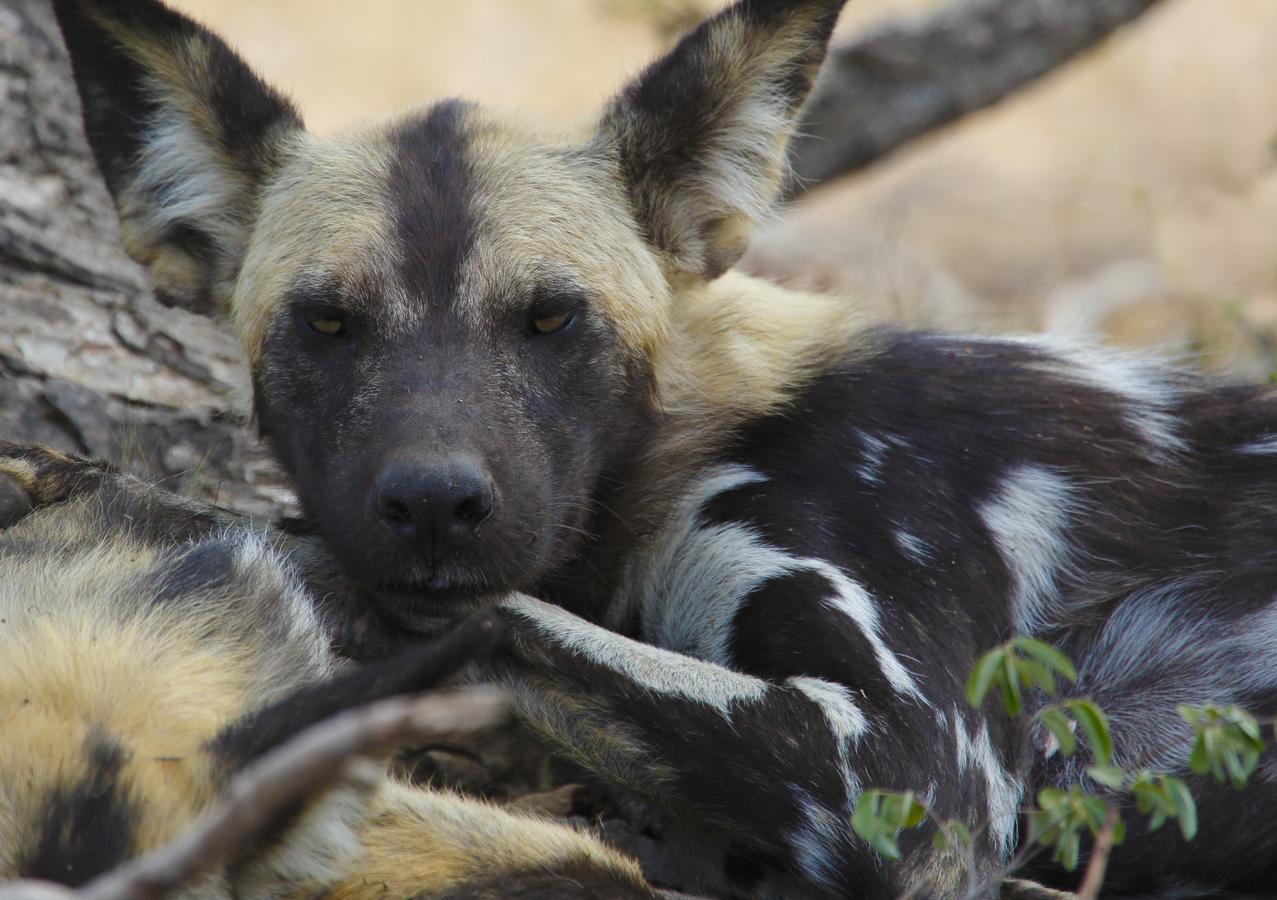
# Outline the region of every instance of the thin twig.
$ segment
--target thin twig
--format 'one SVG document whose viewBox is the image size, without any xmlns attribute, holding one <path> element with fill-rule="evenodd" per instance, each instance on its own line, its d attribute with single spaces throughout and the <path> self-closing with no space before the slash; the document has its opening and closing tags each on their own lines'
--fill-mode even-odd
<svg viewBox="0 0 1277 900">
<path fill-rule="evenodd" d="M 1097 900 L 1104 881 L 1107 866 L 1115 840 L 1119 817 L 1117 805 L 1110 805 L 1104 826 L 1098 834 L 1092 848 L 1083 881 L 1077 892 L 1078 900 Z"/>
</svg>

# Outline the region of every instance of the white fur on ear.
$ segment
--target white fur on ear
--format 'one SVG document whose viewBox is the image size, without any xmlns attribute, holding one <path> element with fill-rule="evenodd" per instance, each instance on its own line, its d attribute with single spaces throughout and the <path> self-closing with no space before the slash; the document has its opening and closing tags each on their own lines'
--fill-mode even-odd
<svg viewBox="0 0 1277 900">
<path fill-rule="evenodd" d="M 288 101 L 257 78 L 240 58 L 216 35 L 156 0 L 105 3 L 100 0 L 54 0 L 54 11 L 65 38 L 81 99 L 86 135 L 118 208 L 125 250 L 150 269 L 158 294 L 168 301 L 206 314 L 223 308 L 244 254 L 260 194 L 283 161 L 290 135 L 302 132 L 301 118 Z"/>
<path fill-rule="evenodd" d="M 254 187 L 245 172 L 239 171 L 181 114 L 167 109 L 155 118 L 144 133 L 131 180 L 116 198 L 126 250 L 150 268 L 155 288 L 171 302 L 196 310 L 226 297 L 247 241 Z M 185 246 L 173 237 L 182 232 L 199 240 L 202 247 Z"/>
</svg>

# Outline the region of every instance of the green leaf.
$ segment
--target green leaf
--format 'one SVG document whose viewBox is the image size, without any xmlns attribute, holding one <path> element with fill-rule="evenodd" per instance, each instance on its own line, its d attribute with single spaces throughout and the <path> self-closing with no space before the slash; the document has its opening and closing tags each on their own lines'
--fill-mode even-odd
<svg viewBox="0 0 1277 900">
<path fill-rule="evenodd" d="M 992 650 L 980 657 L 970 674 L 967 684 L 967 698 L 970 705 L 977 708 L 981 706 L 1003 664 L 1004 648 L 1000 647 Z"/>
<path fill-rule="evenodd" d="M 912 793 L 908 793 L 908 808 L 904 818 L 903 829 L 913 828 L 920 824 L 926 817 L 926 809 L 924 805 L 913 797 Z"/>
<path fill-rule="evenodd" d="M 1099 765 L 1106 766 L 1112 761 L 1113 745 L 1107 718 L 1096 704 L 1088 700 L 1075 700 L 1067 702 L 1067 706 L 1073 714 L 1091 746 L 1093 757 Z"/>
<path fill-rule="evenodd" d="M 1020 681 L 1015 658 L 1010 654 L 1005 654 L 1002 658 L 1002 671 L 1000 681 L 1003 693 L 1004 707 L 1009 716 L 1018 716 L 1023 711 L 1023 698 Z"/>
<path fill-rule="evenodd" d="M 1043 665 L 1071 682 L 1075 682 L 1077 678 L 1076 669 L 1071 661 L 1062 653 L 1054 647 L 1040 640 L 1028 637 L 1022 637 L 1014 640 L 1012 644 L 1016 650 L 1035 659 Z"/>
<path fill-rule="evenodd" d="M 861 793 L 852 816 L 852 829 L 878 853 L 888 859 L 895 860 L 901 858 L 897 839 L 902 829 L 914 827 L 926 817 L 926 807 L 918 801 L 912 791 L 899 792 L 876 790 L 869 790 Z"/>
<path fill-rule="evenodd" d="M 1158 807 L 1151 816 L 1148 827 L 1150 831 L 1155 831 L 1161 828 L 1168 819 L 1169 815 L 1165 809 Z"/>
<path fill-rule="evenodd" d="M 1044 725 L 1055 739 L 1059 747 L 1060 753 L 1065 756 L 1070 756 L 1075 752 L 1077 744 L 1072 723 L 1062 710 L 1057 707 L 1047 707 L 1039 712 L 1039 717 Z"/>
<path fill-rule="evenodd" d="M 1199 708 L 1181 705 L 1177 708 L 1181 716 L 1195 729 L 1195 739 L 1189 760 L 1190 768 L 1197 774 L 1210 773 L 1217 781 L 1229 781 L 1235 788 L 1243 788 L 1255 770 L 1265 746 L 1259 722 L 1248 712 L 1239 706 L 1231 705 L 1223 708 L 1208 706 Z"/>
<path fill-rule="evenodd" d="M 1194 799 L 1187 785 L 1180 779 L 1167 776 L 1165 780 L 1166 788 L 1172 802 L 1183 836 L 1185 840 L 1192 840 L 1197 832 L 1197 813 Z"/>
<path fill-rule="evenodd" d="M 1056 694 L 1056 683 L 1054 673 L 1044 666 L 1030 660 L 1014 659 L 1014 666 L 1021 684 L 1025 687 L 1039 686 L 1046 694 L 1052 695 Z"/>
<path fill-rule="evenodd" d="M 1203 712 L 1201 709 L 1184 704 L 1178 704 L 1176 708 L 1180 716 L 1190 725 L 1196 727 L 1201 723 Z"/>
<path fill-rule="evenodd" d="M 1068 871 L 1074 870 L 1078 864 L 1080 839 L 1077 831 L 1064 831 L 1056 844 L 1055 859 Z"/>
<path fill-rule="evenodd" d="M 1088 775 L 1094 780 L 1100 784 L 1115 790 L 1120 790 L 1126 785 L 1128 774 L 1118 766 L 1093 766 L 1086 769 Z"/>
<path fill-rule="evenodd" d="M 1211 769 L 1211 761 L 1207 745 L 1207 739 L 1205 734 L 1199 733 L 1196 738 L 1190 755 L 1189 762 L 1190 767 L 1193 772 L 1200 775 L 1207 774 Z"/>
</svg>

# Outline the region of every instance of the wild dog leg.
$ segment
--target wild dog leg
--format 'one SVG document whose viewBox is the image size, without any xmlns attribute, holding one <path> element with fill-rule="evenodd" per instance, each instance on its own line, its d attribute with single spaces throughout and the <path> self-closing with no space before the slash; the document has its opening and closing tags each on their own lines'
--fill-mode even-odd
<svg viewBox="0 0 1277 900">
<path fill-rule="evenodd" d="M 77 458 L 46 447 L 34 445 L 21 445 L 0 441 L 0 527 L 6 527 L 15 523 L 34 508 L 63 500 L 75 494 L 96 487 L 108 469 L 105 463 Z"/>
<path fill-rule="evenodd" d="M 143 539 L 186 540 L 205 534 L 234 520 L 233 514 L 153 487 L 138 479 L 119 472 L 107 462 L 76 457 L 48 447 L 0 442 L 0 483 L 6 483 L 5 496 L 9 501 L 0 511 L 9 510 L 11 519 L 0 519 L 0 528 L 11 524 L 33 509 L 79 498 L 90 499 L 100 507 L 102 528 L 121 527 Z"/>
<path fill-rule="evenodd" d="M 765 680 L 619 636 L 549 604 L 519 596 L 500 606 L 514 640 L 503 675 L 516 687 L 520 716 L 557 748 L 591 770 L 666 810 L 674 820 L 693 822 L 737 850 L 728 861 L 728 882 L 715 887 L 746 893 L 778 889 L 805 893 L 887 897 L 923 880 L 942 895 L 956 889 L 964 876 L 960 865 L 924 851 L 906 855 L 906 865 L 891 868 L 854 837 L 849 820 L 862 787 L 912 788 L 945 808 L 945 814 L 975 816 L 969 793 L 956 788 L 934 741 L 902 721 L 868 718 L 849 687 L 814 677 Z M 1003 850 L 985 834 L 978 849 L 980 876 L 994 879 Z M 918 848 L 927 835 L 907 836 L 906 850 Z M 801 888 L 786 887 L 785 878 L 797 880 Z"/>
</svg>

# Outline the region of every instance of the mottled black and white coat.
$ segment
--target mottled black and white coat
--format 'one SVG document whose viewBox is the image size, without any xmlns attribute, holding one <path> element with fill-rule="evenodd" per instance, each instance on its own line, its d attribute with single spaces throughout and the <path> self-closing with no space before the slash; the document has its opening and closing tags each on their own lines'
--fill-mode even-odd
<svg viewBox="0 0 1277 900">
<path fill-rule="evenodd" d="M 500 670 L 519 689 L 524 720 L 593 773 L 662 812 L 690 884 L 733 897 L 960 895 L 965 876 L 959 861 L 931 850 L 926 828 L 907 836 L 904 861 L 888 865 L 852 835 L 850 813 L 864 787 L 917 790 L 942 815 L 977 827 L 976 884 L 989 894 L 1025 831 L 1019 815 L 1037 786 L 1085 777 L 1046 752 L 1042 735 L 963 701 L 962 680 L 981 652 L 1020 633 L 1056 642 L 1080 665 L 1079 686 L 1110 712 L 1119 762 L 1182 768 L 1188 741 L 1174 704 L 1238 702 L 1263 715 L 1276 712 L 1277 405 L 1268 389 L 1223 387 L 1131 355 L 1037 339 L 975 339 L 862 328 L 845 300 L 778 290 L 730 271 L 778 189 L 788 135 L 823 57 L 841 0 L 741 0 L 695 30 L 582 127 L 553 132 L 507 121 L 473 105 L 448 100 L 388 123 L 319 138 L 215 36 L 153 1 L 56 0 L 84 104 L 88 137 L 119 208 L 124 242 L 171 301 L 230 317 L 253 369 L 255 419 L 295 481 L 309 518 L 344 568 L 380 593 L 375 610 L 390 629 L 408 630 L 478 603 L 497 603 L 514 633 Z M 1204 837 L 1183 847 L 1174 833 L 1133 831 L 1112 859 L 1113 892 L 1277 884 L 1269 763 L 1243 797 L 1196 781 Z"/>
</svg>

